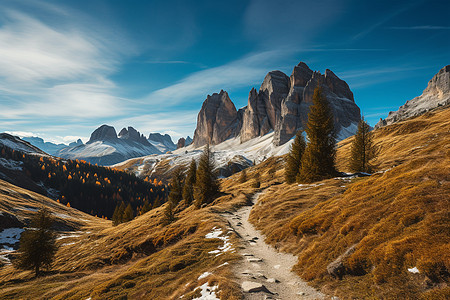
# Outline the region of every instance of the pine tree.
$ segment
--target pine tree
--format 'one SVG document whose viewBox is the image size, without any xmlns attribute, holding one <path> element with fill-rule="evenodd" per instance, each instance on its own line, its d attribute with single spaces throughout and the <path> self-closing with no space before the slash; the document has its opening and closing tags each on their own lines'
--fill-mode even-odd
<svg viewBox="0 0 450 300">
<path fill-rule="evenodd" d="M 335 148 L 334 122 L 332 112 L 328 102 L 319 86 L 314 90 L 313 101 L 313 105 L 310 106 L 310 111 L 308 115 L 308 122 L 305 130 L 308 136 L 309 141 L 302 156 L 300 171 L 297 177 L 297 181 L 302 182 L 312 182 L 321 180 L 335 176 L 337 172 L 335 166 L 336 146 Z"/>
<path fill-rule="evenodd" d="M 183 189 L 184 177 L 185 177 L 183 168 L 181 167 L 176 167 L 173 172 L 172 177 L 170 181 L 170 186 L 169 201 L 173 202 L 175 206 L 183 199 L 182 192 L 183 194 Z"/>
<path fill-rule="evenodd" d="M 195 160 L 193 159 L 192 158 L 188 171 L 183 189 L 183 198 L 188 206 L 189 205 L 194 201 L 194 188 L 196 181 L 197 164 Z"/>
<path fill-rule="evenodd" d="M 57 250 L 55 233 L 51 228 L 53 223 L 53 219 L 49 211 L 45 208 L 41 208 L 31 219 L 31 228 L 22 233 L 20 240 L 19 255 L 16 263 L 18 268 L 25 269 L 34 269 L 36 277 L 40 275 L 41 267 L 49 267 L 53 261 L 55 254 Z"/>
<path fill-rule="evenodd" d="M 289 153 L 286 158 L 285 167 L 285 179 L 288 184 L 291 184 L 295 182 L 301 167 L 301 161 L 304 151 L 306 147 L 306 143 L 302 131 L 298 131 L 294 140 L 293 144 L 291 144 Z"/>
<path fill-rule="evenodd" d="M 204 150 L 199 160 L 196 176 L 196 184 L 194 188 L 194 192 L 195 204 L 198 209 L 204 204 L 212 203 L 215 195 L 219 192 L 219 187 L 216 175 L 214 171 L 214 160 L 209 145 L 206 145 Z"/>
<path fill-rule="evenodd" d="M 130 203 L 129 203 L 125 210 L 123 214 L 122 222 L 126 222 L 131 221 L 134 217 L 134 211 Z"/>
<path fill-rule="evenodd" d="M 358 128 L 351 146 L 351 156 L 349 162 L 349 167 L 351 171 L 356 172 L 360 172 L 373 173 L 373 166 L 371 162 L 377 155 L 377 151 L 376 147 L 373 142 L 373 137 L 370 131 L 370 127 L 364 119 L 363 117 L 358 124 Z"/>
<path fill-rule="evenodd" d="M 255 188 L 260 188 L 261 182 L 261 177 L 259 171 L 256 171 L 253 176 L 253 180 L 252 187 Z"/>
<path fill-rule="evenodd" d="M 175 220 L 174 212 L 175 208 L 174 202 L 173 202 L 169 200 L 169 202 L 168 200 L 164 209 L 164 224 L 167 225 L 171 223 Z"/>
<path fill-rule="evenodd" d="M 246 169 L 243 169 L 241 172 L 241 174 L 239 180 L 240 183 L 245 183 L 247 180 L 247 173 Z"/>
</svg>

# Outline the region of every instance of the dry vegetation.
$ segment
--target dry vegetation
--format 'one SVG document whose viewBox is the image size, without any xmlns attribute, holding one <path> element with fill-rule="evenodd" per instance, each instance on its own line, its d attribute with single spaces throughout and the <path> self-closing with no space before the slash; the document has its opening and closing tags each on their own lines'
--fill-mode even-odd
<svg viewBox="0 0 450 300">
<path fill-rule="evenodd" d="M 346 298 L 446 299 L 450 292 L 448 285 L 450 265 L 450 205 L 449 201 L 450 189 L 449 179 L 450 154 L 450 109 L 437 111 L 375 131 L 375 141 L 380 146 L 379 169 L 386 171 L 366 178 L 325 180 L 314 185 L 277 185 L 269 188 L 251 214 L 251 221 L 266 234 L 268 242 L 283 250 L 296 254 L 300 258 L 295 271 L 303 278 L 322 288 L 324 292 Z M 355 251 L 343 261 L 346 274 L 341 281 L 328 275 L 326 266 L 355 244 Z M 350 141 L 346 140 L 341 143 L 338 155 L 339 170 L 345 170 Z M 406 269 L 417 267 L 421 274 L 412 274 Z"/>
<path fill-rule="evenodd" d="M 271 158 L 247 171 L 247 182 L 240 182 L 240 172 L 221 181 L 223 195 L 209 206 L 198 210 L 178 207 L 176 221 L 167 226 L 163 225 L 163 207 L 157 208 L 127 223 L 112 227 L 110 222 L 84 214 L 58 204 L 44 197 L 24 191 L 1 181 L 0 208 L 8 212 L 19 203 L 24 207 L 36 199 L 36 208 L 40 203 L 51 201 L 51 205 L 76 219 L 89 221 L 79 223 L 76 236 L 60 240 L 60 248 L 51 273 L 37 279 L 28 271 L 17 271 L 11 266 L 0 267 L 0 299 L 26 298 L 85 299 L 174 299 L 184 295 L 183 300 L 199 296 L 199 286 L 206 282 L 211 286 L 218 285 L 220 299 L 241 299 L 242 295 L 226 262 L 236 262 L 241 258 L 230 251 L 218 256 L 208 253 L 223 244 L 221 240 L 204 238 L 216 226 L 227 230 L 228 225 L 219 213 L 244 205 L 257 190 L 266 190 L 257 206 L 252 210 L 251 221 L 266 234 L 267 242 L 282 250 L 296 254 L 300 259 L 295 271 L 327 294 L 347 298 L 372 299 L 386 298 L 393 299 L 446 299 L 450 292 L 448 285 L 450 264 L 449 200 L 450 190 L 449 181 L 450 109 L 434 112 L 375 131 L 375 141 L 381 148 L 377 167 L 384 171 L 369 177 L 331 179 L 311 185 L 284 184 L 283 157 Z M 355 244 L 355 250 L 344 262 L 346 274 L 341 280 L 327 274 L 326 266 Z M 338 166 L 340 171 L 345 171 L 351 138 L 340 143 L 338 151 Z M 239 247 L 235 233 L 230 233 L 230 240 L 235 247 Z M 406 268 L 418 267 L 420 274 L 411 274 Z M 258 189 L 255 184 L 256 173 L 260 174 L 261 185 Z M 212 272 L 210 276 L 197 280 L 205 272 Z"/>
</svg>

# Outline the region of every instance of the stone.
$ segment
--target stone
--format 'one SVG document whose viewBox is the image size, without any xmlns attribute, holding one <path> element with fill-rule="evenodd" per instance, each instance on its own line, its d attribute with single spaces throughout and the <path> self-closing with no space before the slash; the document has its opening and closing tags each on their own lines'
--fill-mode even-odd
<svg viewBox="0 0 450 300">
<path fill-rule="evenodd" d="M 244 292 L 247 293 L 252 293 L 263 292 L 271 294 L 274 294 L 268 290 L 263 284 L 256 282 L 248 281 L 244 281 L 241 286 Z"/>
<path fill-rule="evenodd" d="M 179 139 L 177 143 L 177 149 L 178 149 L 182 148 L 186 146 L 186 142 L 185 137 L 184 139 L 183 137 Z"/>
<path fill-rule="evenodd" d="M 274 278 L 268 278 L 267 281 L 269 283 L 279 283 L 280 281 Z"/>
<path fill-rule="evenodd" d="M 260 262 L 264 261 L 260 258 L 247 258 L 247 261 L 250 262 L 257 263 L 255 262 Z"/>
<path fill-rule="evenodd" d="M 219 94 L 208 95 L 206 100 L 204 101 L 201 109 L 198 115 L 196 129 L 194 133 L 193 143 L 196 148 L 207 144 L 216 145 L 232 137 L 235 137 L 240 128 L 240 121 L 238 118 L 238 113 L 233 103 L 230 99 L 226 91 L 221 90 Z"/>
<path fill-rule="evenodd" d="M 115 128 L 111 126 L 107 125 L 103 125 L 98 128 L 92 133 L 88 142 L 86 143 L 88 144 L 92 143 L 96 141 L 105 141 L 105 140 L 109 141 L 113 141 L 117 139 L 117 134 Z"/>
<path fill-rule="evenodd" d="M 355 252 L 356 248 L 356 244 L 349 248 L 335 260 L 328 265 L 327 268 L 327 273 L 336 278 L 341 279 L 346 273 L 345 260 L 351 255 Z"/>
<path fill-rule="evenodd" d="M 380 121 L 375 125 L 375 129 L 392 124 L 399 121 L 409 118 L 421 115 L 437 107 L 450 105 L 450 64 L 441 69 L 438 73 L 434 75 L 421 95 L 408 101 L 402 106 L 400 106 L 399 110 L 394 112 L 389 112 L 388 117 L 384 120 L 380 118 Z"/>
</svg>

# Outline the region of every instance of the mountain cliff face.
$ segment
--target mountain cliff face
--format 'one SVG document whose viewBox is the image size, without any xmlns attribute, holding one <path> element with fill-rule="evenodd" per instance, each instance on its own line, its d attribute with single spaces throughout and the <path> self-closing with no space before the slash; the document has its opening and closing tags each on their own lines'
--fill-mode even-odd
<svg viewBox="0 0 450 300">
<path fill-rule="evenodd" d="M 219 94 L 215 93 L 207 98 L 204 102 L 197 119 L 197 127 L 194 134 L 193 142 L 196 147 L 208 144 L 217 144 L 231 137 L 234 137 L 239 132 L 240 126 L 239 128 L 240 122 L 239 115 L 233 103 L 230 99 L 227 92 L 222 90 Z"/>
<path fill-rule="evenodd" d="M 355 103 L 353 94 L 346 82 L 340 79 L 331 71 L 327 69 L 324 74 L 312 71 L 305 63 L 300 62 L 294 69 L 290 77 L 279 71 L 272 71 L 267 74 L 259 90 L 253 88 L 249 94 L 247 106 L 237 111 L 225 91 L 207 97 L 198 116 L 197 127 L 194 136 L 194 145 L 198 147 L 207 143 L 218 144 L 230 138 L 239 136 L 242 143 L 274 131 L 273 144 L 278 147 L 290 140 L 298 130 L 304 129 L 308 118 L 309 107 L 312 103 L 312 98 L 315 88 L 320 85 L 331 106 L 334 115 L 335 127 L 339 139 L 343 139 L 353 134 L 356 130 L 356 125 L 360 119 L 360 109 Z"/>
<path fill-rule="evenodd" d="M 159 133 L 150 133 L 149 138 L 148 136 L 148 141 L 160 151 L 165 154 L 167 151 L 171 151 L 175 150 L 177 146 L 173 143 L 172 138 L 167 134 L 163 135 Z"/>
<path fill-rule="evenodd" d="M 420 115 L 430 110 L 439 106 L 450 105 L 450 65 L 447 65 L 440 70 L 428 83 L 427 87 L 420 96 L 408 101 L 395 112 L 390 112 L 386 119 L 382 119 L 375 125 L 375 129 L 381 127 L 412 117 Z"/>
<path fill-rule="evenodd" d="M 153 154 L 160 154 L 161 152 L 147 140 L 145 136 L 132 127 L 124 128 L 117 134 L 114 127 L 106 125 L 102 125 L 93 132 L 89 140 L 86 144 L 77 144 L 72 147 L 67 147 L 59 151 L 56 155 L 63 158 L 84 160 L 93 164 L 106 165 L 111 165 L 131 158 Z"/>
</svg>

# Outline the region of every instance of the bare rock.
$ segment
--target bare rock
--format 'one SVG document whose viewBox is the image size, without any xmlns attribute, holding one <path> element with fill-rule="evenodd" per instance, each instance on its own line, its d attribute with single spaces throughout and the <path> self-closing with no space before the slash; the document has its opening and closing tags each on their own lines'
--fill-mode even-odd
<svg viewBox="0 0 450 300">
<path fill-rule="evenodd" d="M 412 117 L 421 115 L 432 109 L 437 108 L 435 107 L 450 105 L 450 65 L 447 65 L 440 70 L 428 83 L 428 85 L 421 95 L 411 100 L 407 101 L 404 105 L 400 106 L 399 110 L 395 112 L 390 112 L 386 119 L 382 119 L 375 125 L 375 129 Z"/>
<path fill-rule="evenodd" d="M 231 137 L 235 137 L 237 132 L 240 130 L 240 121 L 238 118 L 238 113 L 233 103 L 230 99 L 227 92 L 222 90 L 219 94 L 215 93 L 207 98 L 204 102 L 197 118 L 197 126 L 194 135 L 193 143 L 197 147 L 207 144 L 215 145 L 220 143 Z"/>
<path fill-rule="evenodd" d="M 91 135 L 90 139 L 87 143 L 87 144 L 92 143 L 96 141 L 105 141 L 105 140 L 109 141 L 113 141 L 117 139 L 117 134 L 115 128 L 111 126 L 107 125 L 102 125 L 94 131 Z"/>
<path fill-rule="evenodd" d="M 185 147 L 186 142 L 185 138 L 181 137 L 181 139 L 180 137 L 177 143 L 177 149 L 179 149 Z"/>
<path fill-rule="evenodd" d="M 332 276 L 336 278 L 342 279 L 342 278 L 346 273 L 345 260 L 356 251 L 356 244 L 349 248 L 335 260 L 327 266 L 327 272 Z"/>
<path fill-rule="evenodd" d="M 244 292 L 249 293 L 266 292 L 264 293 L 274 294 L 268 290 L 263 284 L 256 282 L 248 281 L 244 281 L 241 286 Z"/>
</svg>

